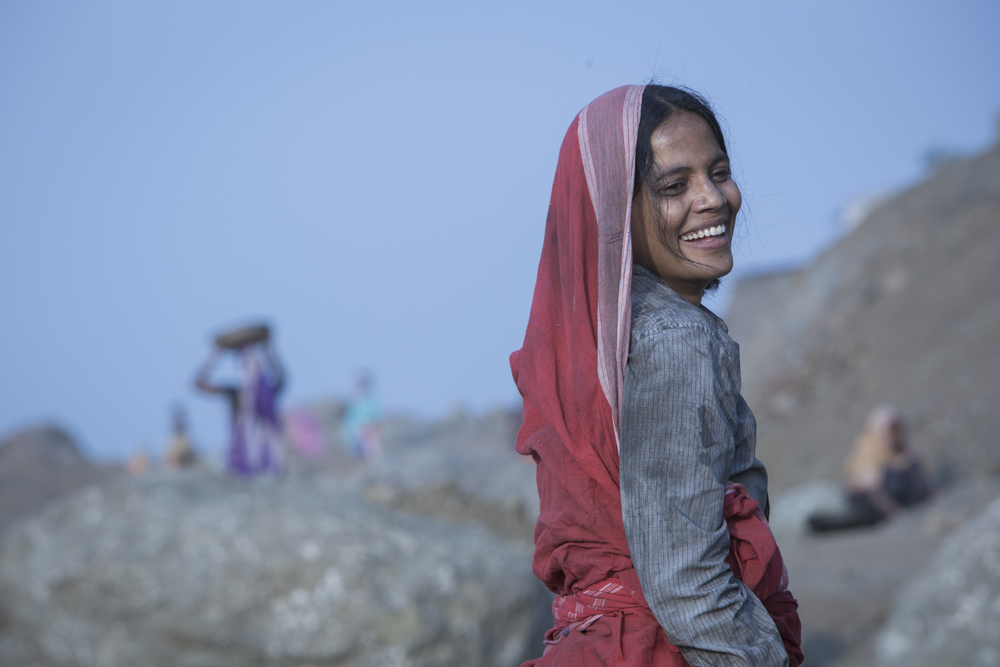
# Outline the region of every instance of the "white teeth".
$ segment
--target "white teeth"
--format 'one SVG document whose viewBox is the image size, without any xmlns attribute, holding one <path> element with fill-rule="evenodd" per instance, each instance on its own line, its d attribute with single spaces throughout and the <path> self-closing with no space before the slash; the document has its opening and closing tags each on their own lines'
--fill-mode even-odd
<svg viewBox="0 0 1000 667">
<path fill-rule="evenodd" d="M 687 241 L 691 241 L 703 238 L 721 235 L 726 232 L 726 225 L 718 225 L 720 226 L 715 226 L 682 236 L 680 240 Z"/>
</svg>

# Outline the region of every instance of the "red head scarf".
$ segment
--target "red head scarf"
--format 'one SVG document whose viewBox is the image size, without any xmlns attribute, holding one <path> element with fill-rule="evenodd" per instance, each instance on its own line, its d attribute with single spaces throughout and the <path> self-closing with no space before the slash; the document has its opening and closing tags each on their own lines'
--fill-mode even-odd
<svg viewBox="0 0 1000 667">
<path fill-rule="evenodd" d="M 631 256 L 630 221 L 636 142 L 643 86 L 625 86 L 602 95 L 582 110 L 571 125 L 562 144 L 551 197 L 541 260 L 524 345 L 510 356 L 514 379 L 524 399 L 525 423 L 518 436 L 517 450 L 528 455 L 534 450 L 530 440 L 546 425 L 599 484 L 609 492 L 618 493 L 618 433 L 624 369 L 627 361 L 630 320 Z"/>
<path fill-rule="evenodd" d="M 628 86 L 609 91 L 586 106 L 571 124 L 561 148 L 552 191 L 534 296 L 523 347 L 509 358 L 514 378 L 523 399 L 524 420 L 516 441 L 517 451 L 536 460 L 541 512 L 535 531 L 534 573 L 559 597 L 554 608 L 556 623 L 548 638 L 552 645 L 559 643 L 557 659 L 549 652 L 541 663 L 585 665 L 686 665 L 678 649 L 671 644 L 646 604 L 630 556 L 622 519 L 618 445 L 624 373 L 628 357 L 631 308 L 632 255 L 630 229 L 636 142 L 644 86 Z M 585 642 L 573 641 L 570 623 L 579 619 L 574 628 L 588 631 Z M 600 624 L 594 624 L 593 607 L 604 613 Z"/>
</svg>

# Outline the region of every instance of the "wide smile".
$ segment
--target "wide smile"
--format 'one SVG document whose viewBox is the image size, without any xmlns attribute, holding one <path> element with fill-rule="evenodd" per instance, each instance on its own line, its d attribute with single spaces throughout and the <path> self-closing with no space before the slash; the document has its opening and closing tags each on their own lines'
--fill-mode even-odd
<svg viewBox="0 0 1000 667">
<path fill-rule="evenodd" d="M 680 241 L 691 242 L 703 241 L 698 245 L 708 245 L 706 244 L 716 245 L 720 239 L 724 241 L 726 237 L 727 225 L 723 223 L 718 225 L 710 226 L 691 232 L 680 237 Z M 703 242 L 707 239 L 712 239 L 707 243 Z"/>
</svg>

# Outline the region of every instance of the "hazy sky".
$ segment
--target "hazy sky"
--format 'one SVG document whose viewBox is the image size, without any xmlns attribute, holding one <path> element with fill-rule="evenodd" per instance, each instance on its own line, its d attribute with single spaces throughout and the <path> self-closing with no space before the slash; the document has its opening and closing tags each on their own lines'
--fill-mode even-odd
<svg viewBox="0 0 1000 667">
<path fill-rule="evenodd" d="M 517 399 L 506 358 L 523 340 L 558 147 L 575 113 L 595 96 L 624 83 L 679 82 L 706 93 L 725 120 L 746 210 L 737 272 L 805 261 L 837 239 L 839 210 L 853 199 L 916 182 L 929 147 L 972 152 L 992 143 L 1000 96 L 1000 4 L 993 2 L 685 2 L 419 3 L 257 2 L 63 3 L 7 0 L 0 5 L 0 432 L 49 418 L 65 424 L 93 454 L 118 457 L 143 446 L 158 453 L 175 401 L 187 407 L 197 443 L 218 450 L 226 435 L 223 406 L 190 390 L 191 378 L 218 327 L 245 317 L 266 317 L 277 324 L 277 343 L 291 374 L 286 405 L 346 394 L 358 368 L 374 368 L 387 407 L 433 417 L 460 405 L 478 410 Z"/>
</svg>

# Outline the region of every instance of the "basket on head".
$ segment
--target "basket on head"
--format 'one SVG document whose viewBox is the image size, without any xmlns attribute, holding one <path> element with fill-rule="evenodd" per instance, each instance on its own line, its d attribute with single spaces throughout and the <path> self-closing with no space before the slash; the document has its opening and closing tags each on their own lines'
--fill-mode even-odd
<svg viewBox="0 0 1000 667">
<path fill-rule="evenodd" d="M 269 326 L 260 324 L 262 325 L 255 325 L 245 326 L 223 332 L 216 337 L 215 342 L 218 347 L 229 349 L 239 349 L 255 343 L 268 341 L 270 334 Z"/>
</svg>

